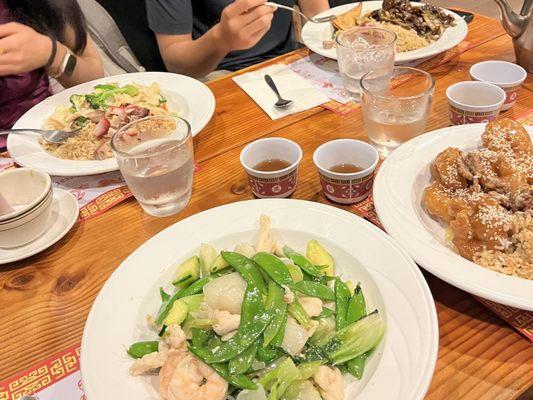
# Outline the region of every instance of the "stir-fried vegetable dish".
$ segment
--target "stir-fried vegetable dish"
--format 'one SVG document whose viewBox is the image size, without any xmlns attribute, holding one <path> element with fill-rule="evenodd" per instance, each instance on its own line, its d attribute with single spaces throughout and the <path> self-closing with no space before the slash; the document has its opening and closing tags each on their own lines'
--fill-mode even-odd
<svg viewBox="0 0 533 400">
<path fill-rule="evenodd" d="M 162 398 L 168 400 L 192 400 L 196 399 L 281 400 L 344 400 L 344 374 L 350 374 L 359 379 L 363 376 L 366 360 L 381 340 L 385 329 L 384 321 L 378 310 L 369 309 L 361 285 L 336 276 L 334 257 L 316 240 L 308 241 L 306 251 L 279 244 L 273 237 L 268 217 L 261 216 L 260 231 L 255 245 L 239 243 L 233 251 L 219 251 L 207 244 L 202 244 L 198 254 L 182 262 L 173 281 L 173 291 L 160 289 L 161 307 L 146 319 L 153 332 L 153 340 L 131 343 L 127 353 L 135 359 L 129 372 L 134 375 L 159 373 L 159 388 Z"/>
</svg>

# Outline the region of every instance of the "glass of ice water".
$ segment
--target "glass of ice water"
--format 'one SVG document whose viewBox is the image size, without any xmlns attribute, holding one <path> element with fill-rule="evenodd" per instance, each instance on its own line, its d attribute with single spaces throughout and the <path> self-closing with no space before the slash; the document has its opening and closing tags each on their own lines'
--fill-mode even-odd
<svg viewBox="0 0 533 400">
<path fill-rule="evenodd" d="M 377 150 L 385 157 L 401 144 L 423 133 L 426 127 L 431 105 L 434 88 L 434 80 L 429 73 L 415 68 L 398 66 L 393 68 L 390 77 L 385 77 L 379 72 L 370 71 L 361 78 L 361 105 L 364 123 L 369 139 Z"/>
<path fill-rule="evenodd" d="M 341 77 L 346 93 L 352 100 L 359 101 L 360 97 L 360 80 L 363 75 L 371 70 L 389 77 L 394 65 L 396 34 L 387 30 L 375 27 L 359 27 L 341 32 L 336 38 L 337 44 L 337 48 L 338 64 Z"/>
<path fill-rule="evenodd" d="M 119 166 L 120 170 L 133 194 L 142 207 L 148 214 L 159 217 L 171 215 L 180 212 L 188 203 L 191 196 L 193 177 L 193 147 L 190 124 L 184 119 L 167 116 L 151 116 L 134 121 L 117 131 L 112 137 L 111 145 Z"/>
</svg>

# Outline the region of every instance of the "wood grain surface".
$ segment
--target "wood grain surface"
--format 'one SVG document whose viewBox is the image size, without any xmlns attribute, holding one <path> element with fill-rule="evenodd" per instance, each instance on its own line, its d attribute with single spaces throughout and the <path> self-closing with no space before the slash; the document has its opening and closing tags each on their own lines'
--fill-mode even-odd
<svg viewBox="0 0 533 400">
<path fill-rule="evenodd" d="M 66 237 L 49 249 L 26 260 L 0 267 L 0 381 L 80 341 L 85 320 L 95 297 L 106 280 L 123 259 L 145 241 L 168 226 L 188 216 L 222 204 L 253 198 L 247 185 L 246 176 L 239 163 L 239 154 L 245 144 L 260 137 L 281 136 L 297 141 L 304 151 L 295 198 L 329 203 L 322 194 L 311 154 L 322 142 L 341 137 L 367 140 L 359 110 L 343 117 L 320 107 L 272 122 L 254 102 L 234 84 L 230 76 L 208 84 L 215 94 L 217 104 L 214 117 L 202 133 L 195 138 L 195 156 L 201 167 L 195 178 L 191 203 L 181 215 L 164 218 L 155 218 L 145 214 L 134 200 L 126 201 L 104 214 L 84 223 L 78 223 Z M 434 376 L 427 399 L 463 399 L 511 400 L 526 392 L 533 382 L 533 346 L 504 322 L 466 293 L 447 284 L 425 272 L 436 303 L 440 330 L 440 349 Z M 448 126 L 447 105 L 444 92 L 451 83 L 469 79 L 468 68 L 476 62 L 489 59 L 514 60 L 512 43 L 497 21 L 476 14 L 467 39 L 474 47 L 452 60 L 430 71 L 436 81 L 433 109 L 427 130 Z M 519 95 L 518 105 L 503 115 L 515 118 L 533 107 L 533 79 L 530 74 Z M 268 62 L 280 62 L 283 58 Z"/>
</svg>

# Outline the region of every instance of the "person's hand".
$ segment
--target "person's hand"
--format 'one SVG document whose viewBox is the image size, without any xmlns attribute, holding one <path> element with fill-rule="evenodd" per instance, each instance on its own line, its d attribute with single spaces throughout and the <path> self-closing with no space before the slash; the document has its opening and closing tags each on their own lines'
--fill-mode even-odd
<svg viewBox="0 0 533 400">
<path fill-rule="evenodd" d="M 250 49 L 267 33 L 270 28 L 275 8 L 264 5 L 267 0 L 235 0 L 222 11 L 221 19 L 218 25 L 220 45 L 224 47 L 229 51 Z"/>
<path fill-rule="evenodd" d="M 0 76 L 10 75 L 32 71 L 45 66 L 49 59 L 52 49 L 52 43 L 50 38 L 37 32 L 29 26 L 14 22 L 4 24 L 0 24 Z"/>
</svg>

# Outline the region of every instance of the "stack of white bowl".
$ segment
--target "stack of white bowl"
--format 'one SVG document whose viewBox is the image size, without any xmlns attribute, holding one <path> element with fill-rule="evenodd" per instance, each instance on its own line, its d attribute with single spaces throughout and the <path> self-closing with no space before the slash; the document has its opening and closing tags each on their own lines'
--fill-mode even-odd
<svg viewBox="0 0 533 400">
<path fill-rule="evenodd" d="M 4 199 L 12 208 L 7 214 L 0 215 L 0 248 L 14 248 L 28 244 L 43 234 L 49 226 L 53 193 L 50 176 L 38 170 L 27 168 L 20 168 L 5 171 L 0 173 L 0 191 Z"/>
</svg>

